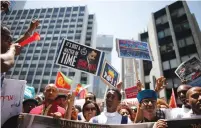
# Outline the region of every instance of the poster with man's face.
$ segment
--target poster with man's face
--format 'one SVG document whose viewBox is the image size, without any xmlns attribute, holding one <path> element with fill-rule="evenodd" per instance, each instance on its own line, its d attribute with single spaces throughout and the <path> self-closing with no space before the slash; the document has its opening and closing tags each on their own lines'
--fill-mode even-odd
<svg viewBox="0 0 201 128">
<path fill-rule="evenodd" d="M 113 68 L 115 67 L 112 67 L 106 60 L 102 69 L 101 76 L 100 76 L 103 81 L 108 85 L 111 85 L 112 87 L 116 87 L 116 85 L 118 81 L 119 77 L 119 73 Z"/>
<path fill-rule="evenodd" d="M 194 85 L 194 83 L 197 83 L 200 87 L 199 83 L 201 83 L 200 76 L 201 78 L 201 61 L 196 57 L 192 57 L 190 58 L 178 66 L 179 67 L 175 70 L 175 74 L 182 80 L 186 80 L 188 83 L 192 83 L 189 85 Z"/>
<path fill-rule="evenodd" d="M 94 75 L 98 75 L 100 70 L 100 65 L 102 65 L 103 57 L 104 59 L 104 54 L 102 51 L 88 47 L 88 46 L 73 42 L 63 38 L 61 46 L 59 50 L 58 55 L 56 60 L 56 64 L 63 66 L 72 68 L 86 72 Z"/>
</svg>

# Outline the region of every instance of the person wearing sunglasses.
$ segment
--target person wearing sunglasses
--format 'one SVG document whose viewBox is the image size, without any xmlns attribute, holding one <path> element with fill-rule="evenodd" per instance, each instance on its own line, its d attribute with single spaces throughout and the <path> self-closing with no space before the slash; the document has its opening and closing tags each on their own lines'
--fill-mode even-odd
<svg viewBox="0 0 201 128">
<path fill-rule="evenodd" d="M 126 116 L 123 116 L 117 112 L 117 108 L 121 101 L 122 96 L 120 92 L 117 88 L 111 88 L 107 90 L 106 97 L 106 105 L 107 111 L 103 111 L 99 116 L 96 116 L 89 120 L 91 121 L 88 122 L 92 123 L 103 124 L 129 124 L 133 122 Z"/>
<path fill-rule="evenodd" d="M 143 115 L 143 119 L 139 122 L 137 123 L 150 122 L 155 122 L 159 120 L 160 119 L 165 119 L 165 114 L 162 110 L 158 109 L 157 108 L 157 93 L 155 91 L 147 89 L 147 90 L 140 91 L 137 96 L 137 97 L 139 104 L 140 110 L 141 110 Z"/>
<path fill-rule="evenodd" d="M 97 103 L 94 102 L 89 100 L 88 102 L 87 100 L 83 106 L 83 110 L 82 108 L 83 115 L 85 119 L 86 122 L 90 122 L 88 121 L 93 117 L 98 116 L 100 114 L 100 110 L 97 104 Z"/>
<path fill-rule="evenodd" d="M 133 115 L 133 113 L 131 109 L 126 105 L 124 104 L 120 104 L 122 105 L 119 105 L 117 110 L 119 114 L 121 114 L 123 116 L 127 116 L 132 120 L 130 121 L 134 121 L 134 119 L 132 115 Z"/>
</svg>

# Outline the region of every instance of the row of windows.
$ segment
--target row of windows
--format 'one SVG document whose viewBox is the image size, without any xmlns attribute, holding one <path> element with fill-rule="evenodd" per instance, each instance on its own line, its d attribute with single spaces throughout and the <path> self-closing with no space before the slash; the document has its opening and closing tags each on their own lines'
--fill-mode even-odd
<svg viewBox="0 0 201 128">
<path fill-rule="evenodd" d="M 171 29 L 167 28 L 159 32 L 158 33 L 158 38 L 161 39 L 172 34 L 170 34 L 170 30 Z"/>
<path fill-rule="evenodd" d="M 194 44 L 194 41 L 192 36 L 191 36 L 184 38 L 177 41 L 178 43 L 178 47 L 181 48 L 189 45 Z"/>
</svg>

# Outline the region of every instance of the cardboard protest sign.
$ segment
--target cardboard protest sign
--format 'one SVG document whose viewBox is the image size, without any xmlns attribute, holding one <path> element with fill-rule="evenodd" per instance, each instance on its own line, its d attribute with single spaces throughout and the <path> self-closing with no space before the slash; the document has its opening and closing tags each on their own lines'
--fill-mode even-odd
<svg viewBox="0 0 201 128">
<path fill-rule="evenodd" d="M 100 77 L 107 85 L 111 85 L 112 87 L 116 87 L 116 85 L 118 81 L 119 77 L 119 73 L 115 70 L 115 68 L 110 65 L 106 60 L 105 62 L 102 69 Z"/>
<path fill-rule="evenodd" d="M 138 91 L 137 86 L 131 86 L 133 87 L 126 88 L 125 91 L 126 97 L 127 99 L 132 98 L 136 98 L 138 93 Z"/>
<path fill-rule="evenodd" d="M 6 79 L 4 79 L 3 84 L 1 90 L 1 125 L 2 125 L 11 117 L 20 114 L 22 111 L 22 104 L 24 96 L 24 88 L 25 90 L 26 81 L 22 80 Z"/>
<path fill-rule="evenodd" d="M 58 55 L 56 60 L 56 64 L 62 66 L 68 67 L 82 71 L 88 73 L 95 75 L 101 74 L 100 73 L 100 65 L 102 65 L 104 57 L 104 52 L 101 51 L 78 43 L 65 39 L 63 39 L 61 45 L 60 49 L 57 50 L 59 50 Z"/>
<path fill-rule="evenodd" d="M 116 39 L 117 47 L 117 49 L 119 57 L 124 58 L 133 58 L 145 60 L 149 60 L 151 61 L 153 60 L 152 57 L 150 48 L 148 43 L 147 42 L 143 42 L 131 40 Z"/>
<path fill-rule="evenodd" d="M 54 119 L 51 117 L 46 116 L 32 115 L 28 114 L 24 114 L 24 118 L 21 119 L 19 123 L 20 123 L 18 128 L 152 128 L 154 123 L 145 123 L 133 124 L 127 125 L 129 124 L 121 125 L 114 125 L 98 124 L 94 124 L 85 122 L 77 121 L 62 119 Z"/>
<path fill-rule="evenodd" d="M 201 63 L 200 59 L 199 59 L 196 57 L 192 57 L 190 58 L 184 62 L 180 64 L 176 70 L 175 69 L 175 74 L 182 80 L 187 80 L 187 83 L 193 86 L 201 86 Z"/>
</svg>

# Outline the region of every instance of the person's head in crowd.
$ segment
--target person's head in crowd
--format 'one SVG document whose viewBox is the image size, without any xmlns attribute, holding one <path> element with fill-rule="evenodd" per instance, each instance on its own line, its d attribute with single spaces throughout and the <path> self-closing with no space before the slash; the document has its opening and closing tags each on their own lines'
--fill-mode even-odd
<svg viewBox="0 0 201 128">
<path fill-rule="evenodd" d="M 93 92 L 88 92 L 85 97 L 85 102 L 89 100 L 96 102 L 96 98 L 95 94 L 91 93 Z"/>
<path fill-rule="evenodd" d="M 133 106 L 131 107 L 132 113 L 131 117 L 132 115 L 132 119 L 136 119 L 135 118 L 137 113 L 137 107 L 135 106 Z M 134 121 L 135 120 L 133 120 L 133 121 Z"/>
<path fill-rule="evenodd" d="M 165 100 L 163 99 L 159 99 L 158 97 L 157 102 L 157 108 L 163 108 L 168 109 L 169 107 L 169 106 Z"/>
<path fill-rule="evenodd" d="M 94 102 L 89 100 L 90 101 L 85 102 L 84 106 L 83 104 L 83 110 L 82 108 L 83 115 L 86 121 L 86 122 L 90 122 L 89 121 L 91 118 L 96 116 L 100 114 L 100 110 L 97 104 L 97 103 Z"/>
<path fill-rule="evenodd" d="M 67 101 L 66 103 L 67 95 L 63 94 L 58 94 L 58 95 L 55 100 L 56 100 L 57 104 L 61 107 L 65 109 L 66 107 Z"/>
<path fill-rule="evenodd" d="M 7 0 L 3 0 L 5 1 L 1 1 L 1 12 L 3 12 L 8 13 L 9 11 L 10 2 Z"/>
<path fill-rule="evenodd" d="M 133 114 L 131 109 L 126 105 L 124 104 L 120 104 L 117 109 L 118 113 L 122 115 L 123 116 L 128 116 L 133 122 L 134 120 L 134 119 L 132 115 Z"/>
<path fill-rule="evenodd" d="M 80 105 L 79 105 L 75 105 L 75 107 L 79 114 L 82 110 Z"/>
<path fill-rule="evenodd" d="M 92 50 L 94 51 L 89 52 L 87 58 L 89 62 L 90 63 L 94 62 L 97 56 L 97 55 L 96 51 Z"/>
<path fill-rule="evenodd" d="M 187 92 L 186 97 L 187 97 L 187 101 L 191 107 L 194 114 L 199 115 L 201 115 L 201 87 L 194 87 L 190 88 Z"/>
<path fill-rule="evenodd" d="M 189 104 L 186 102 L 186 94 L 187 92 L 192 86 L 184 84 L 183 84 L 179 86 L 177 90 L 177 93 L 178 97 L 182 103 L 185 107 L 190 108 Z"/>
<path fill-rule="evenodd" d="M 108 89 L 106 96 L 106 102 L 107 112 L 112 113 L 117 111 L 117 108 L 121 101 L 122 96 L 119 90 L 115 88 L 112 88 Z"/>
<path fill-rule="evenodd" d="M 34 99 L 27 99 L 23 101 L 23 113 L 28 113 L 34 108 L 37 106 L 38 106 L 38 102 Z"/>
<path fill-rule="evenodd" d="M 138 102 L 139 102 L 139 106 L 142 111 L 144 117 L 149 120 L 153 120 L 153 118 L 155 118 L 157 107 L 157 94 L 156 92 L 152 90 L 146 89 L 147 90 L 140 91 L 137 96 Z"/>
<path fill-rule="evenodd" d="M 76 108 L 74 107 L 76 106 L 72 106 L 71 121 L 72 120 L 77 120 L 78 118 L 78 112 Z"/>
<path fill-rule="evenodd" d="M 43 103 L 44 99 L 44 95 L 42 94 L 38 94 L 40 95 L 36 95 L 35 99 L 38 103 L 38 105 L 41 105 Z"/>
<path fill-rule="evenodd" d="M 1 48 L 1 54 L 3 54 L 7 52 L 10 47 L 12 40 L 11 32 L 10 32 L 9 28 L 5 25 L 1 24 L 1 46 L 0 44 Z"/>
<path fill-rule="evenodd" d="M 45 87 L 44 94 L 45 98 L 45 102 L 53 102 L 56 98 L 58 94 L 58 90 L 55 84 L 49 84 Z"/>
</svg>

